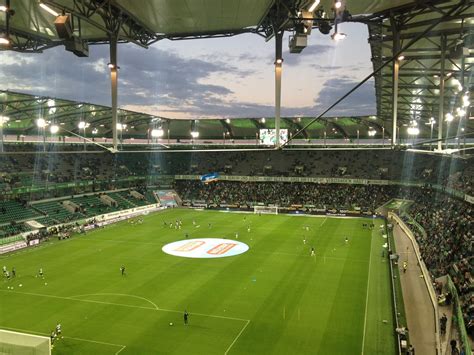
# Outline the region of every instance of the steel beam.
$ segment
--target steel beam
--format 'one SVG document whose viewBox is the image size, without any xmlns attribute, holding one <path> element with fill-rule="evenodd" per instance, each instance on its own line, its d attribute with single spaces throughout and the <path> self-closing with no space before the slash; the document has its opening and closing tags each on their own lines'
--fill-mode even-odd
<svg viewBox="0 0 474 355">
<path fill-rule="evenodd" d="M 446 44 L 447 40 L 446 35 L 441 35 L 440 43 L 441 45 L 441 67 L 440 74 L 439 97 L 438 121 L 438 140 L 437 144 L 438 152 L 442 150 L 443 125 L 444 117 L 444 109 L 445 77 L 445 66 Z"/>
<path fill-rule="evenodd" d="M 118 83 L 118 77 L 117 54 L 117 43 L 118 37 L 114 35 L 111 35 L 110 40 L 110 62 L 111 66 L 110 70 L 111 76 L 111 100 L 112 108 L 111 106 L 112 118 L 113 147 L 114 151 L 118 150 L 117 124 L 117 109 L 118 105 L 117 101 Z"/>
</svg>

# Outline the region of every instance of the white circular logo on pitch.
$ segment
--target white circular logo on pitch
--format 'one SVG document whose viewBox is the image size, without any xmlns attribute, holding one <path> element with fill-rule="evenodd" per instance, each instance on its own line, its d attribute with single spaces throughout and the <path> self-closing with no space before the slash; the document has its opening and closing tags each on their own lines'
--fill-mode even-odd
<svg viewBox="0 0 474 355">
<path fill-rule="evenodd" d="M 233 256 L 241 254 L 247 251 L 250 248 L 244 243 L 233 240 L 209 238 L 198 239 L 182 240 L 165 245 L 162 249 L 165 253 L 176 256 L 192 258 L 217 258 Z"/>
</svg>

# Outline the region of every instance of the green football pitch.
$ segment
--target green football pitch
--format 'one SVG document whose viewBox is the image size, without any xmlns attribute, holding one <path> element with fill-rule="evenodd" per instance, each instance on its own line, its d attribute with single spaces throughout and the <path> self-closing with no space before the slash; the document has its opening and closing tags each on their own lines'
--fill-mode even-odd
<svg viewBox="0 0 474 355">
<path fill-rule="evenodd" d="M 63 337 L 56 342 L 52 354 L 376 354 L 394 354 L 395 349 L 389 268 L 388 260 L 382 257 L 384 239 L 380 230 L 381 220 L 375 220 L 376 227 L 372 230 L 361 228 L 369 219 L 246 214 L 174 209 L 145 216 L 143 224 L 119 223 L 62 241 L 54 241 L 2 257 L 0 262 L 9 269 L 16 267 L 17 278 L 0 283 L 0 328 L 37 335 L 49 335 L 59 321 L 62 325 Z M 164 254 L 162 247 L 166 244 L 184 239 L 187 232 L 190 238 L 233 238 L 239 233 L 239 240 L 251 248 L 246 252 L 236 256 L 211 259 L 191 259 Z M 173 222 L 180 218 L 184 224 L 181 230 L 164 226 L 164 222 Z M 185 308 L 189 313 L 189 325 L 184 325 L 183 314 Z M 41 266 L 44 272 L 44 279 L 36 276 Z M 126 268 L 126 275 L 122 277 L 120 269 L 123 264 Z M 309 255 L 311 247 L 315 248 L 316 256 Z"/>
</svg>

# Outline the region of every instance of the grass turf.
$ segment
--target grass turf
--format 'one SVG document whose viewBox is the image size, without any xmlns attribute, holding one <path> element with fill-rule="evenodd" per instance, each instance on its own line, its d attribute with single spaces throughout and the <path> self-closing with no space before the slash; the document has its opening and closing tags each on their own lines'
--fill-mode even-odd
<svg viewBox="0 0 474 355">
<path fill-rule="evenodd" d="M 382 246 L 386 240 L 381 237 L 378 220 L 373 231 L 362 228 L 363 219 L 319 218 L 278 215 L 256 215 L 184 210 L 175 209 L 146 216 L 142 225 L 133 225 L 123 222 L 64 241 L 51 242 L 37 248 L 21 251 L 2 258 L 1 264 L 17 270 L 17 278 L 2 283 L 0 289 L 0 328 L 47 335 L 61 321 L 64 339 L 57 340 L 53 354 L 303 354 L 393 354 L 395 349 L 388 263 L 381 256 Z M 183 239 L 187 232 L 190 238 L 221 237 L 233 239 L 236 233 L 251 248 L 245 254 L 219 259 L 187 259 L 164 254 L 160 249 L 167 243 Z M 164 221 L 171 222 L 179 218 L 183 220 L 183 229 L 177 230 L 162 226 Z M 190 325 L 183 325 L 183 310 L 190 312 Z M 44 280 L 36 277 L 39 267 L 44 269 Z M 128 274 L 122 278 L 119 269 L 124 264 Z M 310 257 L 311 245 L 316 248 L 316 257 Z M 200 227 L 192 226 L 193 219 Z M 348 235 L 349 243 L 343 241 Z"/>
</svg>

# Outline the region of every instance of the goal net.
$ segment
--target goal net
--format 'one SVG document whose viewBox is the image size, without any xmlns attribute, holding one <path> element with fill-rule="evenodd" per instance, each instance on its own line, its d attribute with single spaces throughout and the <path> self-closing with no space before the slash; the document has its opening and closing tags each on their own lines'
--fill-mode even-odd
<svg viewBox="0 0 474 355">
<path fill-rule="evenodd" d="M 51 343 L 49 337 L 33 335 L 29 334 L 16 332 L 0 329 L 0 354 L 13 354 L 36 355 L 51 355 Z"/>
<path fill-rule="evenodd" d="M 254 214 L 278 214 L 278 206 L 254 206 Z"/>
</svg>

